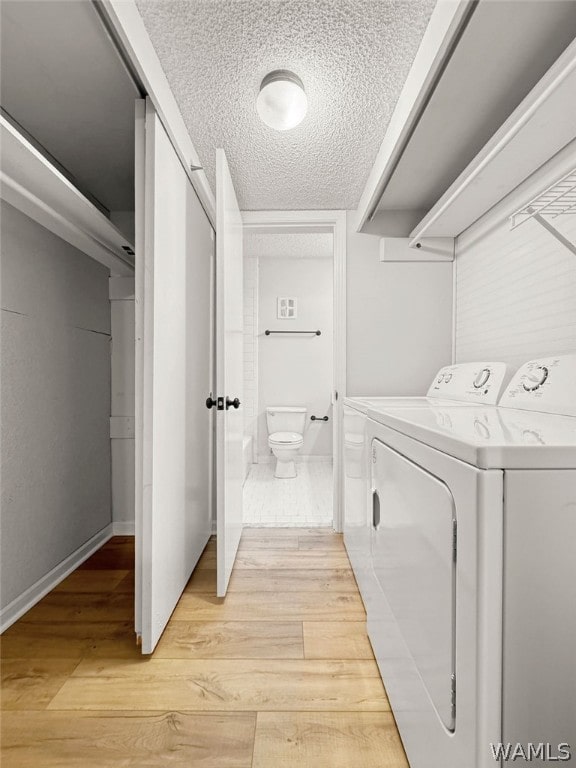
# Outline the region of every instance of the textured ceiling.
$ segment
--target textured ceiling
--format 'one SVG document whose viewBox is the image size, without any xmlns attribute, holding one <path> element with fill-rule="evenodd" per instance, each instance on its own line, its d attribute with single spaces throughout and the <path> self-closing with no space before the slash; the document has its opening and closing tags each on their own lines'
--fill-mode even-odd
<svg viewBox="0 0 576 768">
<path fill-rule="evenodd" d="M 271 234 L 255 233 L 245 230 L 244 239 L 244 253 L 247 257 L 270 258 L 331 258 L 333 254 L 333 239 L 331 234 L 317 233 Z"/>
<path fill-rule="evenodd" d="M 226 149 L 241 207 L 246 210 L 275 209 L 355 208 L 436 0 L 138 0 L 138 6 L 213 188 L 214 184 L 214 156 L 217 146 Z M 288 132 L 277 132 L 265 126 L 258 117 L 254 103 L 264 74 L 279 68 L 291 69 L 302 79 L 309 99 L 309 112 L 301 125 Z"/>
</svg>

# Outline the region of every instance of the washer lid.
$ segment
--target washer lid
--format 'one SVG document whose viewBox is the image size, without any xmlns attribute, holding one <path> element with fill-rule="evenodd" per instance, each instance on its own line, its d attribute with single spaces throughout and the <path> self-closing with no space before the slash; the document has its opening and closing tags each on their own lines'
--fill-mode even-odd
<svg viewBox="0 0 576 768">
<path fill-rule="evenodd" d="M 366 415 L 370 409 L 391 408 L 408 408 L 436 406 L 449 407 L 471 407 L 475 404 L 461 400 L 455 400 L 418 396 L 384 396 L 382 397 L 347 397 L 343 399 L 343 404 Z M 491 406 L 486 405 L 486 407 L 495 407 Z"/>
<path fill-rule="evenodd" d="M 274 443 L 283 444 L 292 444 L 300 442 L 304 439 L 301 434 L 293 432 L 274 432 L 269 437 L 269 441 Z"/>
</svg>

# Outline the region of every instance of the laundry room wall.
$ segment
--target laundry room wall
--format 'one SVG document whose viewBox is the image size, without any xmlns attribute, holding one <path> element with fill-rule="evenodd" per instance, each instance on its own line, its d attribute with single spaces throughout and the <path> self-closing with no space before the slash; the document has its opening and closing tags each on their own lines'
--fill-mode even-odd
<svg viewBox="0 0 576 768">
<path fill-rule="evenodd" d="M 331 396 L 333 384 L 333 268 L 331 235 L 312 235 L 308 237 L 324 239 L 322 257 L 303 256 L 263 256 L 259 258 L 258 285 L 258 460 L 270 458 L 266 420 L 266 406 L 304 406 L 308 409 L 302 456 L 332 457 L 332 415 Z M 277 297 L 294 297 L 297 301 L 297 317 L 293 319 L 277 319 Z M 265 329 L 288 330 L 321 330 L 321 335 L 265 335 Z M 328 416 L 330 421 L 311 422 L 310 415 Z M 307 237 L 306 235 L 286 235 L 286 239 Z"/>
<path fill-rule="evenodd" d="M 109 280 L 109 287 L 111 322 L 111 403 L 110 426 L 111 450 L 112 515 L 115 533 L 127 535 L 134 534 L 135 526 L 135 323 L 135 282 L 133 277 L 111 276 Z"/>
<path fill-rule="evenodd" d="M 475 360 L 501 360 L 516 368 L 533 357 L 576 352 L 576 255 L 535 221 L 529 220 L 512 230 L 509 216 L 574 168 L 576 153 L 576 140 L 537 172 L 458 238 L 456 246 L 455 359 L 459 362 Z M 568 240 L 576 245 L 576 215 L 554 219 L 554 224 Z"/>
<path fill-rule="evenodd" d="M 258 315 L 258 258 L 254 256 L 245 256 L 244 261 L 243 281 L 244 343 L 244 386 L 243 390 L 244 398 L 243 408 L 244 414 L 244 450 L 245 468 L 247 473 L 250 464 L 256 460 L 257 425 L 258 409 L 258 341 L 257 337 Z"/>
<path fill-rule="evenodd" d="M 110 307 L 108 295 L 108 270 L 4 202 L 1 208 L 2 221 L 1 262 L 2 274 L 1 311 L 2 329 L 1 367 L 2 373 L 1 422 L 2 456 L 1 513 L 1 605 L 3 609 L 111 522 L 110 485 Z"/>
<path fill-rule="evenodd" d="M 347 216 L 347 391 L 348 396 L 376 395 L 421 395 L 426 392 L 434 375 L 440 367 L 452 361 L 452 316 L 453 264 L 449 262 L 380 262 L 380 239 L 373 235 L 355 233 L 355 212 L 348 211 Z"/>
</svg>

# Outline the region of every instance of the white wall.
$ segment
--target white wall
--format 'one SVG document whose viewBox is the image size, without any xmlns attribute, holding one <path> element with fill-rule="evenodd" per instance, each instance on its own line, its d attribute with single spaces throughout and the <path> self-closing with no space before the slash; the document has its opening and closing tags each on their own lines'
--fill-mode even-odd
<svg viewBox="0 0 576 768">
<path fill-rule="evenodd" d="M 539 171 L 460 237 L 457 242 L 456 277 L 455 352 L 457 362 L 478 359 L 503 361 L 516 368 L 526 361 L 538 356 L 576 352 L 576 256 L 534 221 L 528 221 L 511 232 L 508 217 L 537 194 L 545 189 L 567 170 L 558 165 L 559 158 Z M 576 244 L 576 215 L 555 220 L 555 224 L 572 242 Z M 574 167 L 573 154 L 567 165 Z"/>
<path fill-rule="evenodd" d="M 355 212 L 347 213 L 347 395 L 352 396 L 368 395 L 425 394 L 436 370 L 452 361 L 452 263 L 422 262 L 400 263 L 379 261 L 379 238 L 372 235 L 356 234 L 353 229 Z"/>
<path fill-rule="evenodd" d="M 135 405 L 135 321 L 134 278 L 110 276 L 110 301 L 112 344 L 111 359 L 111 412 L 110 425 L 111 447 L 112 497 L 112 517 L 117 533 L 130 534 L 134 532 L 135 505 L 135 448 L 134 427 Z"/>
<path fill-rule="evenodd" d="M 2 608 L 10 603 L 111 522 L 110 497 L 110 307 L 108 297 L 108 270 L 6 204 L 2 202 L 2 291 L 1 295 L 2 337 L 1 359 L 2 377 L 1 419 L 2 455 L 1 522 L 2 532 L 1 552 Z"/>
<path fill-rule="evenodd" d="M 308 410 L 302 455 L 332 456 L 332 419 L 331 396 L 333 384 L 333 260 L 329 258 L 287 258 L 262 256 L 259 260 L 258 339 L 259 353 L 259 401 L 258 452 L 260 458 L 269 456 L 265 411 L 267 406 L 305 406 Z M 298 317 L 292 320 L 277 320 L 277 300 L 278 296 L 292 296 L 298 299 Z M 321 330 L 322 336 L 309 335 L 264 336 L 265 329 Z M 319 416 L 329 415 L 330 422 L 311 422 L 310 418 L 313 414 Z"/>
<path fill-rule="evenodd" d="M 252 438 L 252 456 L 250 460 L 254 461 L 256 457 L 257 420 L 258 410 L 258 341 L 257 337 L 258 315 L 258 259 L 254 256 L 245 256 L 244 261 L 243 283 L 244 287 L 243 301 L 244 321 L 244 389 L 243 393 L 244 435 Z"/>
</svg>

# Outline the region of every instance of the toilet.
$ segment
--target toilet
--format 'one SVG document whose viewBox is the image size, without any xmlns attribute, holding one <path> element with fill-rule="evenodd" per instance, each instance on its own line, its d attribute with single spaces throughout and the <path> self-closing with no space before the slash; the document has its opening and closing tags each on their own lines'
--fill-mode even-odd
<svg viewBox="0 0 576 768">
<path fill-rule="evenodd" d="M 303 407 L 296 407 L 280 406 L 266 408 L 266 416 L 268 432 L 268 444 L 273 454 L 276 458 L 276 464 L 274 476 L 278 478 L 296 478 L 295 458 L 303 444 L 303 436 L 305 428 L 307 410 Z"/>
</svg>

